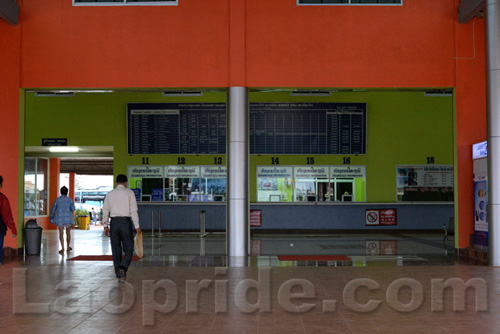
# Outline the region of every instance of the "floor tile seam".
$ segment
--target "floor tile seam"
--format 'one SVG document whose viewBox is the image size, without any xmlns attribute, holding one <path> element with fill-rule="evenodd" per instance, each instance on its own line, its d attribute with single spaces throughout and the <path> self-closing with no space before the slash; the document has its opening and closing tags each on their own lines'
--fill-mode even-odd
<svg viewBox="0 0 500 334">
<path fill-rule="evenodd" d="M 212 330 L 214 329 L 215 319 L 216 321 L 216 316 L 214 316 L 212 320 L 212 322 L 210 326 L 210 328 L 208 332 L 210 334 L 212 334 Z"/>
<path fill-rule="evenodd" d="M 128 322 L 131 320 L 135 319 L 136 314 L 140 312 L 140 310 L 138 310 L 134 312 L 132 316 L 131 316 L 118 327 L 113 333 L 114 334 L 120 331 L 120 329 L 124 327 L 127 323 Z"/>
<path fill-rule="evenodd" d="M 353 330 L 346 319 L 343 313 L 339 310 L 337 310 L 345 325 L 346 325 L 350 332 L 354 334 L 354 331 Z"/>
<path fill-rule="evenodd" d="M 165 333 L 165 331 L 176 318 L 180 318 L 180 316 L 178 314 L 186 304 L 184 300 L 181 297 L 181 302 L 175 312 L 174 311 L 172 317 L 168 320 L 161 330 L 160 334 L 167 333 L 168 333 L 168 329 Z"/>
<path fill-rule="evenodd" d="M 65 334 L 70 332 L 76 329 L 83 323 L 90 319 L 94 315 L 103 309 L 105 307 L 103 307 L 97 310 L 93 313 L 89 313 L 88 316 L 83 319 L 74 326 L 65 332 Z"/>
</svg>

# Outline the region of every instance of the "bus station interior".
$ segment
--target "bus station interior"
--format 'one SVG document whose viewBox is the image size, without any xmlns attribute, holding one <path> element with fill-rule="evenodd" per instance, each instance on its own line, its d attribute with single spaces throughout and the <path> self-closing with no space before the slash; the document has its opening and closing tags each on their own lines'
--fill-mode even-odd
<svg viewBox="0 0 500 334">
<path fill-rule="evenodd" d="M 125 333 L 143 331 L 155 333 L 395 333 L 465 333 L 473 330 L 500 334 L 498 273 L 491 259 L 491 222 L 496 219 L 494 189 L 486 187 L 486 159 L 482 160 L 481 183 L 477 183 L 472 150 L 475 143 L 493 143 L 491 124 L 500 124 L 490 110 L 498 101 L 489 70 L 500 58 L 491 56 L 485 6 L 492 6 L 500 19 L 500 4 L 495 0 L 364 0 L 159 0 L 157 4 L 146 1 L 118 0 L 119 4 L 74 0 L 0 0 L 0 14 L 13 2 L 20 9 L 18 23 L 0 15 L 0 174 L 5 178 L 1 191 L 9 198 L 19 234 L 13 239 L 6 233 L 0 272 L 0 331 L 8 333 Z M 59 194 L 61 173 L 69 173 L 69 197 L 76 198 L 75 175 L 128 175 L 128 187 L 136 192 L 145 256 L 132 262 L 126 284 L 117 285 L 109 258 L 112 249 L 100 226 L 75 225 L 71 251 L 60 255 L 57 229 L 49 220 L 50 207 Z M 43 229 L 39 255 L 25 254 L 25 223 L 34 218 Z M 447 289 L 442 300 L 434 287 L 448 287 L 460 280 L 469 290 L 461 296 Z M 352 303 L 346 288 L 364 280 Z M 288 288 L 295 302 L 288 307 L 279 294 Z M 101 193 L 78 195 L 79 201 L 102 199 Z M 384 300 L 365 313 L 374 300 Z M 268 297 L 273 309 L 263 309 Z M 235 239 L 240 247 L 234 257 Z"/>
</svg>

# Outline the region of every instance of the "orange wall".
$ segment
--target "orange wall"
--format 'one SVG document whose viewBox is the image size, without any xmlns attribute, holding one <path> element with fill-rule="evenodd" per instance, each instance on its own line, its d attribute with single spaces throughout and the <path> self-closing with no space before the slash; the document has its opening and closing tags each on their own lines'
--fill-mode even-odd
<svg viewBox="0 0 500 334">
<path fill-rule="evenodd" d="M 454 83 L 454 23 L 457 18 L 457 8 L 454 0 L 405 0 L 405 6 L 297 6 L 295 0 L 180 0 L 179 6 L 73 7 L 71 1 L 49 0 L 24 0 L 22 4 L 23 45 L 22 64 L 22 87 L 29 87 L 226 87 L 230 85 L 308 87 L 452 87 Z M 229 69 L 245 81 L 230 81 Z M 229 12 L 236 16 L 229 21 Z"/>
<path fill-rule="evenodd" d="M 180 0 L 178 6 L 142 6 L 116 7 L 110 6 L 72 7 L 72 0 L 24 0 L 21 7 L 23 32 L 22 87 L 159 87 L 176 86 L 181 87 L 226 86 L 228 79 L 228 0 Z"/>
<path fill-rule="evenodd" d="M 486 117 L 486 103 L 485 90 L 486 86 L 485 67 L 484 19 L 480 18 L 465 25 L 456 23 L 456 104 L 457 160 L 458 186 L 456 190 L 458 194 L 459 236 L 459 248 L 469 246 L 469 234 L 474 232 L 473 218 L 474 212 L 473 166 L 472 159 L 472 144 L 487 140 Z"/>
<path fill-rule="evenodd" d="M 3 186 L 1 191 L 8 197 L 11 207 L 15 222 L 19 225 L 18 219 L 21 213 L 17 211 L 23 209 L 18 206 L 19 147 L 19 89 L 20 85 L 19 81 L 20 51 L 20 28 L 11 26 L 4 21 L 0 19 L 0 137 L 0 174 L 4 179 Z M 17 239 L 10 238 L 10 231 L 4 240 L 4 247 L 8 247 L 17 248 Z"/>
<path fill-rule="evenodd" d="M 247 86 L 338 87 L 450 87 L 454 85 L 454 22 L 457 18 L 457 8 L 452 0 L 404 0 L 404 6 L 297 6 L 295 0 L 247 0 Z"/>
</svg>

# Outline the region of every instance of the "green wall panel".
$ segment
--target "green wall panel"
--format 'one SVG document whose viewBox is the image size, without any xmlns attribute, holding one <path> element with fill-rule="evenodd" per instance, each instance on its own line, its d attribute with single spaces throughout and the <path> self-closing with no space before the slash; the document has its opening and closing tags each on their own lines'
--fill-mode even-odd
<svg viewBox="0 0 500 334">
<path fill-rule="evenodd" d="M 255 155 L 250 157 L 250 194 L 252 203 L 256 201 L 256 165 L 271 165 L 271 157 L 279 157 L 280 165 L 307 165 L 307 157 L 314 157 L 315 165 L 342 165 L 345 157 L 350 157 L 350 165 L 365 165 L 367 173 L 366 186 L 366 202 L 396 202 L 396 164 L 427 164 L 427 157 L 434 157 L 435 164 L 453 164 L 453 104 L 452 97 L 426 97 L 423 92 L 416 92 L 387 90 L 381 91 L 332 93 L 331 97 L 291 97 L 289 92 L 250 92 L 250 102 L 358 102 L 367 103 L 367 155 Z M 149 157 L 150 165 L 164 165 L 177 164 L 179 155 L 171 155 L 131 156 L 127 154 L 126 111 L 126 102 L 225 102 L 225 92 L 205 92 L 203 97 L 185 97 L 179 98 L 165 97 L 159 92 L 78 93 L 73 97 L 37 97 L 30 91 L 26 96 L 26 119 L 25 146 L 40 146 L 42 138 L 67 138 L 70 146 L 114 146 L 114 174 L 127 173 L 126 165 L 141 165 L 143 157 Z M 215 155 L 184 155 L 187 165 L 213 165 Z M 223 156 L 223 164 L 227 163 Z"/>
</svg>

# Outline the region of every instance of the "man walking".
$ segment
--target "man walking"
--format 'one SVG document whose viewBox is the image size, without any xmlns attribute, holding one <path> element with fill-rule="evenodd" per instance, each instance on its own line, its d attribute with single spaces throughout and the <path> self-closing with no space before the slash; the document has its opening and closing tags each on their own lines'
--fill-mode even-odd
<svg viewBox="0 0 500 334">
<path fill-rule="evenodd" d="M 92 218 L 92 222 L 95 224 L 93 225 L 97 225 L 97 213 L 94 208 L 92 208 L 91 212 Z"/>
<path fill-rule="evenodd" d="M 121 174 L 116 177 L 116 188 L 108 193 L 104 201 L 103 210 L 103 224 L 105 228 L 105 233 L 110 235 L 114 266 L 116 277 L 121 281 L 125 281 L 128 268 L 132 259 L 134 249 L 133 232 L 134 228 L 138 233 L 142 233 L 139 225 L 138 209 L 134 192 L 126 187 L 128 180 L 126 175 Z M 108 218 L 111 218 L 110 227 L 108 225 Z"/>
</svg>

